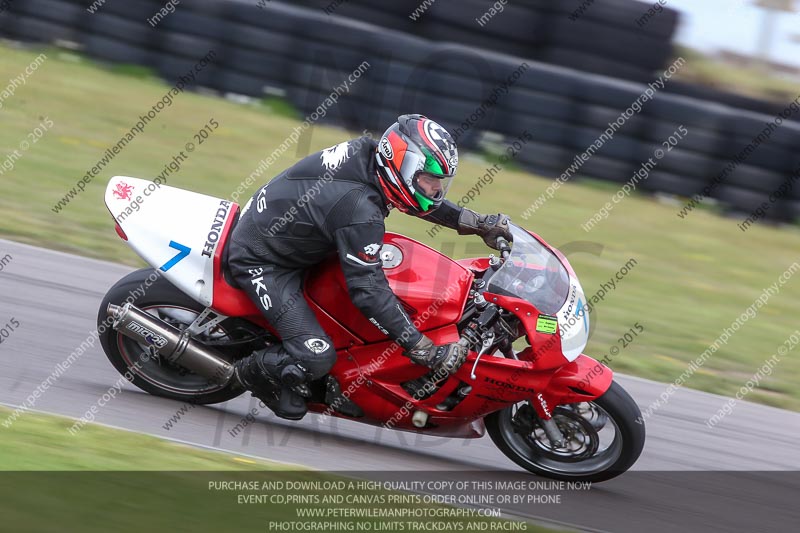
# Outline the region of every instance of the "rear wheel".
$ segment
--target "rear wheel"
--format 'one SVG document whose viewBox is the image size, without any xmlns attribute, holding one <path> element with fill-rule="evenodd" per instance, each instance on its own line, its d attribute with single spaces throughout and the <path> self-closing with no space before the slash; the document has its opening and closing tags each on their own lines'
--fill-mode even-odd
<svg viewBox="0 0 800 533">
<path fill-rule="evenodd" d="M 550 478 L 568 481 L 598 482 L 608 480 L 626 471 L 635 463 L 642 451 L 645 439 L 645 429 L 638 406 L 621 386 L 614 381 L 608 391 L 594 401 L 560 406 L 554 409 L 553 418 L 564 437 L 563 445 L 555 448 L 547 437 L 533 408 L 526 401 L 486 416 L 485 422 L 487 430 L 492 440 L 506 456 L 528 471 Z"/>
<path fill-rule="evenodd" d="M 143 269 L 134 272 L 121 279 L 107 293 L 101 305 L 98 317 L 98 326 L 105 330 L 100 336 L 101 343 L 108 358 L 115 368 L 135 385 L 148 393 L 181 401 L 199 404 L 210 404 L 224 402 L 240 395 L 243 391 L 234 381 L 227 384 L 219 384 L 172 363 L 158 355 L 154 357 L 143 357 L 147 352 L 147 347 L 112 329 L 106 310 L 109 304 L 122 305 L 134 294 L 133 305 L 179 329 L 185 329 L 204 309 L 201 304 L 190 298 L 161 276 L 155 277 L 153 269 Z M 254 350 L 264 346 L 265 333 L 256 326 L 246 321 L 238 319 L 227 319 L 197 339 L 213 347 L 229 362 L 248 355 Z"/>
</svg>

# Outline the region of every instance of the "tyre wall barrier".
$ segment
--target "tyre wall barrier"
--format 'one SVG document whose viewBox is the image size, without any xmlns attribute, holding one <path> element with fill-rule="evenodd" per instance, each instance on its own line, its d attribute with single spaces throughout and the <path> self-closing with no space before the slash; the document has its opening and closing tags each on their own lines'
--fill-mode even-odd
<svg viewBox="0 0 800 533">
<path fill-rule="evenodd" d="M 332 2 L 304 0 L 305 8 L 268 1 L 183 0 L 173 12 L 159 15 L 165 4 L 159 0 L 94 1 L 48 0 L 16 0 L 0 14 L 0 36 L 23 41 L 70 42 L 95 60 L 148 66 L 172 84 L 212 50 L 216 59 L 195 78 L 194 85 L 253 98 L 282 96 L 307 116 L 334 93 L 337 99 L 320 120 L 357 130 L 383 131 L 400 113 L 423 112 L 450 129 L 462 149 L 475 149 L 486 133 L 498 134 L 511 142 L 526 131 L 532 140 L 517 160 L 522 166 L 549 177 L 557 177 L 571 167 L 576 179 L 591 178 L 623 183 L 660 149 L 665 152 L 639 189 L 689 197 L 715 183 L 711 196 L 732 210 L 748 212 L 794 176 L 799 166 L 800 125 L 787 119 L 756 147 L 741 155 L 783 106 L 762 105 L 767 114 L 738 109 L 739 100 L 719 96 L 716 92 L 671 81 L 632 113 L 631 108 L 653 81 L 671 53 L 668 45 L 678 19 L 669 9 L 649 21 L 643 34 L 634 19 L 647 4 L 625 0 L 602 0 L 574 21 L 569 18 L 583 1 L 520 0 L 478 27 L 476 21 L 486 9 L 484 2 L 438 0 L 415 22 L 408 17 L 421 5 L 416 1 L 389 2 L 378 10 L 373 2 L 351 0 L 326 13 Z M 766 216 L 787 221 L 800 215 L 800 190 L 791 189 Z M 600 141 L 587 160 L 576 165 L 576 157 Z M 488 49 L 493 41 L 506 43 Z"/>
</svg>

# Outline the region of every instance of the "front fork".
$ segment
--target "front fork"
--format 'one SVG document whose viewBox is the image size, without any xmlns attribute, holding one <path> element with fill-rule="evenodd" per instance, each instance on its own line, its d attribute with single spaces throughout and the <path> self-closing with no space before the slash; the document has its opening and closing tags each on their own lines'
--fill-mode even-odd
<svg viewBox="0 0 800 533">
<path fill-rule="evenodd" d="M 563 434 L 555 422 L 553 418 L 546 419 L 539 418 L 539 422 L 544 430 L 547 437 L 551 444 L 555 448 L 559 448 L 564 446 L 564 438 Z"/>
<path fill-rule="evenodd" d="M 564 436 L 555 421 L 541 392 L 536 395 L 535 400 L 528 400 L 527 404 L 530 406 L 531 410 L 541 426 L 551 444 L 554 448 L 558 448 L 564 446 Z"/>
<path fill-rule="evenodd" d="M 537 424 L 543 429 L 552 447 L 557 448 L 564 446 L 564 436 L 553 418 L 541 416 L 536 407 L 536 401 L 529 400 L 520 406 L 515 414 L 512 418 L 512 426 L 515 432 L 525 437 L 529 436 L 535 431 Z"/>
<path fill-rule="evenodd" d="M 547 386 L 547 397 L 556 405 L 566 405 L 591 401 L 603 395 L 611 385 L 613 378 L 613 372 L 597 361 L 581 353 L 575 360 L 561 368 Z M 528 401 L 537 415 L 542 428 L 553 446 L 563 446 L 564 436 L 554 420 L 544 396 L 540 391 L 534 400 Z"/>
<path fill-rule="evenodd" d="M 531 411 L 531 415 L 541 426 L 552 446 L 557 448 L 563 446 L 565 437 L 555 421 L 543 393 L 539 391 L 533 399 L 528 399 L 527 404 Z M 570 397 L 562 394 L 555 397 L 555 402 L 552 394 L 547 396 L 555 405 L 567 405 L 589 401 L 602 395 L 610 386 L 612 377 L 610 369 L 606 369 L 599 373 L 602 379 L 592 379 L 584 378 L 577 382 L 577 385 L 593 389 L 580 397 Z M 586 374 L 585 369 L 590 367 L 593 360 L 581 354 L 576 366 L 583 368 L 583 372 L 577 371 L 575 375 L 593 376 L 590 372 Z M 598 424 L 602 427 L 603 422 L 596 420 L 592 417 L 592 426 Z M 575 383 L 575 377 L 567 380 Z M 551 392 L 548 386 L 547 392 Z"/>
</svg>

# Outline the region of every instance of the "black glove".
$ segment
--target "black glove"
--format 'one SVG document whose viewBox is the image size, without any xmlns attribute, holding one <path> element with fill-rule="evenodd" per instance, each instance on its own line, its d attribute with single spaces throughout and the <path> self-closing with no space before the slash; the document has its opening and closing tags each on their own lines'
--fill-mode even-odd
<svg viewBox="0 0 800 533">
<path fill-rule="evenodd" d="M 436 370 L 443 369 L 449 374 L 456 372 L 465 361 L 468 350 L 462 343 L 452 343 L 436 346 L 431 339 L 423 335 L 421 339 L 410 349 L 403 353 L 415 363 L 420 364 Z"/>
<path fill-rule="evenodd" d="M 464 208 L 459 216 L 457 232 L 461 235 L 480 235 L 488 246 L 495 249 L 499 249 L 497 242 L 498 237 L 502 237 L 510 242 L 512 238 L 509 226 L 510 217 L 504 214 L 480 215 L 469 209 Z"/>
</svg>

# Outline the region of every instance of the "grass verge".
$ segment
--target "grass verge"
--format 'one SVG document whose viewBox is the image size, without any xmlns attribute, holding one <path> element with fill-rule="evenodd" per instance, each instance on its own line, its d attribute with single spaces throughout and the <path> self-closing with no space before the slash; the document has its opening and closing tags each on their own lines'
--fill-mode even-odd
<svg viewBox="0 0 800 533">
<path fill-rule="evenodd" d="M 280 524 L 300 523 L 304 530 L 329 531 L 414 531 L 417 519 L 350 518 L 337 516 L 342 509 L 380 508 L 376 505 L 347 505 L 357 498 L 388 501 L 393 492 L 358 487 L 356 480 L 309 470 L 300 472 L 297 467 L 198 449 L 149 436 L 90 424 L 74 436 L 68 434 L 72 419 L 28 412 L 4 432 L 0 444 L 0 498 L 4 531 L 27 532 L 56 531 L 106 532 L 171 531 L 272 531 Z M 508 530 L 507 521 L 478 517 L 468 518 L 447 518 L 452 527 L 448 531 Z M 458 508 L 423 504 L 422 508 L 445 516 L 460 512 Z M 518 530 L 545 533 L 550 530 L 527 524 Z M 303 513 L 317 508 L 324 518 L 304 517 Z M 417 512 L 413 504 L 395 504 L 393 508 Z M 324 501 L 324 494 L 342 498 L 344 504 Z M 230 485 L 235 482 L 257 483 L 255 488 Z M 312 529 L 314 524 L 345 524 Z M 368 528 L 358 530 L 356 522 L 367 522 Z M 0 417 L 5 418 L 11 410 L 0 408 Z M 271 501 L 272 496 L 285 498 L 282 502 Z M 334 488 L 322 491 L 325 481 Z"/>
</svg>

